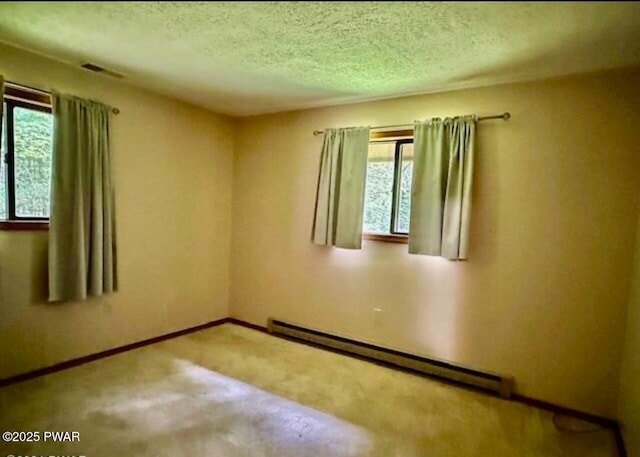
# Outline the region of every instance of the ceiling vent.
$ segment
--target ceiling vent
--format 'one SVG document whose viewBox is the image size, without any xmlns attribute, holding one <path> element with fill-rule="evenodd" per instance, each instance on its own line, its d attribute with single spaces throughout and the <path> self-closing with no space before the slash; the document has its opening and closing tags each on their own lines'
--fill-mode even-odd
<svg viewBox="0 0 640 457">
<path fill-rule="evenodd" d="M 81 67 L 87 70 L 94 72 L 99 73 L 120 79 L 124 77 L 122 74 L 109 70 L 97 65 L 88 62 L 83 64 L 82 63 Z"/>
</svg>

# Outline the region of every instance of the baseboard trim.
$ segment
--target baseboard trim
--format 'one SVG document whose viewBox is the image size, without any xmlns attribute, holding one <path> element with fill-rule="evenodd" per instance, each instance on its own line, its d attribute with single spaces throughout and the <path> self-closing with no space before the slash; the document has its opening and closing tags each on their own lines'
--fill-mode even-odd
<svg viewBox="0 0 640 457">
<path fill-rule="evenodd" d="M 614 430 L 614 432 L 616 440 L 617 449 L 618 451 L 619 457 L 627 457 L 626 447 L 625 444 L 624 439 L 621 428 L 619 423 L 616 422 L 616 426 Z"/>
<path fill-rule="evenodd" d="M 592 414 L 558 405 L 522 395 L 514 394 L 511 398 L 520 403 L 549 411 L 553 413 L 560 414 L 582 420 L 612 430 L 616 440 L 616 445 L 618 449 L 618 455 L 621 457 L 627 457 L 627 453 L 619 424 L 617 420 Z"/>
<path fill-rule="evenodd" d="M 229 318 L 221 319 L 165 334 L 96 353 L 72 359 L 42 368 L 12 376 L 0 380 L 0 387 L 2 387 L 29 380 L 61 371 L 98 360 L 116 355 L 125 352 L 174 338 L 206 329 L 230 322 Z"/>
<path fill-rule="evenodd" d="M 514 392 L 508 401 L 514 401 L 551 412 L 571 417 L 589 422 L 611 430 L 613 431 L 615 437 L 619 455 L 621 457 L 627 457 L 623 439 L 619 424 L 616 420 L 573 409 L 515 393 Z M 246 322 L 236 318 L 229 318 L 229 323 L 266 333 L 275 337 L 321 349 L 327 351 L 341 354 L 353 358 L 368 361 L 375 364 L 397 370 L 416 374 L 414 371 L 401 368 L 391 364 L 387 364 L 363 357 L 344 351 L 316 344 L 306 341 L 270 333 L 266 327 Z M 461 388 L 466 388 L 489 394 L 491 393 L 479 388 L 473 388 L 444 380 L 440 381 Z"/>
<path fill-rule="evenodd" d="M 514 393 L 512 399 L 521 403 L 541 409 L 571 417 L 585 421 L 611 429 L 617 427 L 618 423 L 613 419 L 584 412 L 544 401 L 519 394 Z"/>
<path fill-rule="evenodd" d="M 613 419 L 584 412 L 533 398 L 518 394 L 513 394 L 511 399 L 521 403 L 551 412 L 578 419 L 598 425 L 604 428 L 610 429 L 614 434 L 616 441 L 616 445 L 619 457 L 627 457 L 624 441 L 618 421 Z"/>
<path fill-rule="evenodd" d="M 262 326 L 255 324 L 250 323 L 236 318 L 228 318 L 227 321 L 228 322 L 233 324 L 251 329 L 265 333 L 269 333 L 267 327 Z"/>
<path fill-rule="evenodd" d="M 273 334 L 316 345 L 358 356 L 378 363 L 410 371 L 417 374 L 476 389 L 484 390 L 508 399 L 511 392 L 511 378 L 500 374 L 477 370 L 478 369 L 399 350 L 339 335 L 273 318 L 269 318 L 268 331 Z"/>
<path fill-rule="evenodd" d="M 544 401 L 518 394 L 513 394 L 512 399 L 521 403 L 558 414 L 571 417 L 595 424 L 613 431 L 616 441 L 617 450 L 620 457 L 627 457 L 626 450 L 619 423 L 613 419 L 592 414 L 569 408 Z"/>
<path fill-rule="evenodd" d="M 305 342 L 291 339 L 269 333 L 267 327 L 254 324 L 235 318 L 228 317 L 220 319 L 199 325 L 143 340 L 100 352 L 62 362 L 46 367 L 5 378 L 0 380 L 0 387 L 3 387 L 51 374 L 88 363 L 136 349 L 224 324 L 229 323 L 299 343 L 308 344 Z M 611 429 L 614 433 L 618 450 L 619 457 L 627 457 L 624 441 L 619 424 L 616 420 L 580 411 L 515 393 L 513 393 L 509 401 L 516 401 L 537 408 L 587 421 Z M 348 353 L 317 345 L 307 344 L 320 349 L 345 355 L 349 357 L 368 360 Z M 390 365 L 378 364 L 400 371 L 408 371 Z"/>
</svg>

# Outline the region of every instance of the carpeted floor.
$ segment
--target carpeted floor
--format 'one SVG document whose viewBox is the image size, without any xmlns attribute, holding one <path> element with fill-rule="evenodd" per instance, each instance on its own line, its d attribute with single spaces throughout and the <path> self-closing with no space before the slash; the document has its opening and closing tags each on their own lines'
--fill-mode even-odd
<svg viewBox="0 0 640 457">
<path fill-rule="evenodd" d="M 84 455 L 88 457 L 141 456 L 281 457 L 404 456 L 455 457 L 478 456 L 503 457 L 616 457 L 614 434 L 606 430 L 589 433 L 569 433 L 557 431 L 548 412 L 474 392 L 281 339 L 231 324 L 224 325 L 143 348 L 34 380 L 0 389 L 0 431 L 78 431 L 81 442 L 64 443 L 42 442 L 32 443 L 0 443 L 0 455 Z"/>
</svg>

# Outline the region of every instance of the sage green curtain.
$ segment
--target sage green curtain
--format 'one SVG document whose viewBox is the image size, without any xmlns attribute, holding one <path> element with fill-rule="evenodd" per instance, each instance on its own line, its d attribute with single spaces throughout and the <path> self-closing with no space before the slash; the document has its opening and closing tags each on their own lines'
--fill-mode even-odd
<svg viewBox="0 0 640 457">
<path fill-rule="evenodd" d="M 117 287 L 117 268 L 114 195 L 110 144 L 110 108 L 99 103 L 52 92 L 54 123 L 54 142 L 52 167 L 51 210 L 49 233 L 49 301 L 83 300 L 89 296 L 97 296 L 115 291 Z"/>
<path fill-rule="evenodd" d="M 0 74 L 0 171 L 3 165 L 2 154 L 2 136 L 4 124 L 3 112 L 4 106 L 4 77 Z"/>
<path fill-rule="evenodd" d="M 451 260 L 465 260 L 468 254 L 475 134 L 476 120 L 475 115 L 455 118 L 435 119 L 424 122 L 416 122 L 414 128 L 414 154 L 409 241 L 409 253 L 441 256 Z"/>
<path fill-rule="evenodd" d="M 317 244 L 333 246 L 350 249 L 361 249 L 365 185 L 370 127 L 353 128 L 331 129 L 325 130 L 321 158 L 312 235 L 312 241 Z"/>
</svg>

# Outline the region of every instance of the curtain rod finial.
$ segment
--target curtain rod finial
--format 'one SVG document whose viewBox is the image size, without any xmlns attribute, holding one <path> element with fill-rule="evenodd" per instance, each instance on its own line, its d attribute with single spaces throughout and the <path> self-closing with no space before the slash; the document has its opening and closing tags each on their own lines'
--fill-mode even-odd
<svg viewBox="0 0 640 457">
<path fill-rule="evenodd" d="M 510 119 L 511 118 L 511 114 L 509 112 L 505 112 L 502 117 L 506 121 Z"/>
<path fill-rule="evenodd" d="M 313 135 L 315 136 L 323 134 L 324 132 L 320 130 L 314 130 Z"/>
</svg>

